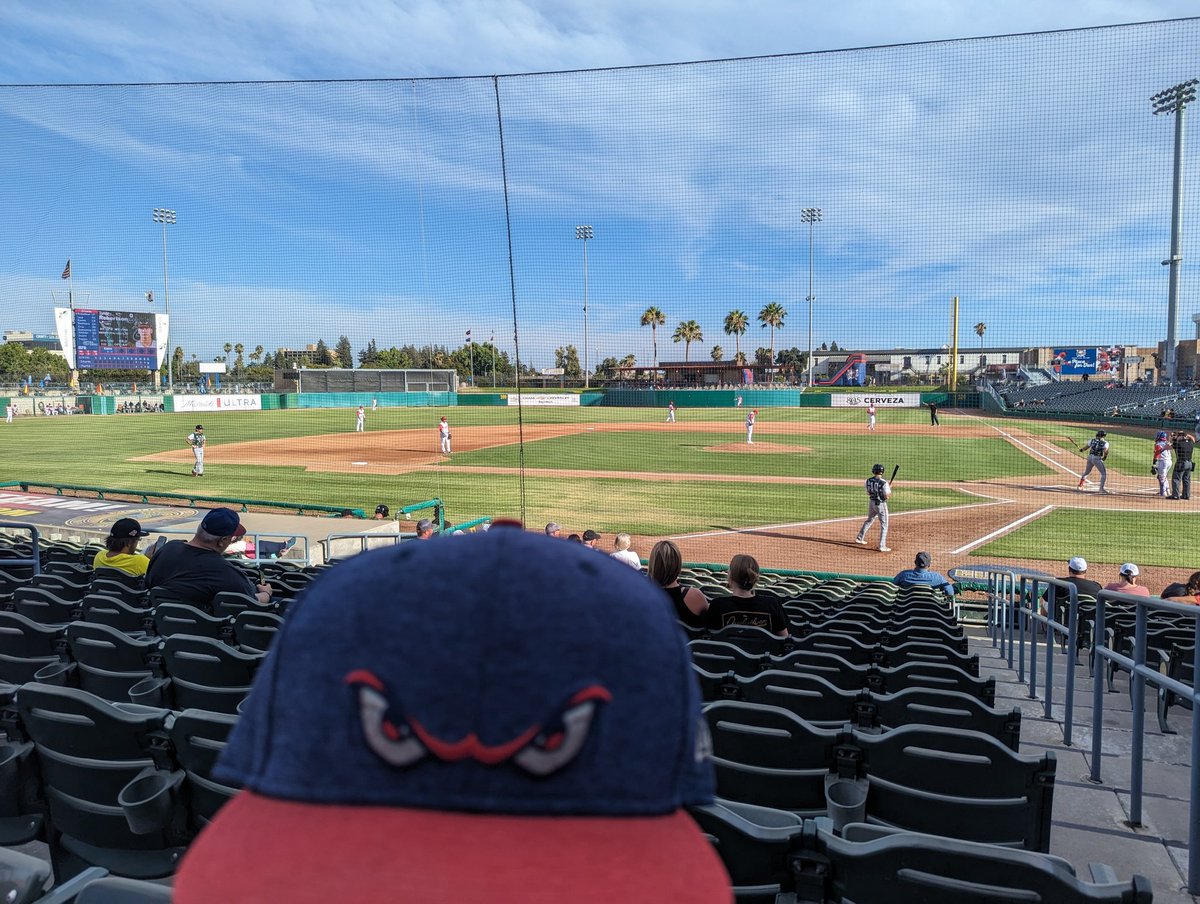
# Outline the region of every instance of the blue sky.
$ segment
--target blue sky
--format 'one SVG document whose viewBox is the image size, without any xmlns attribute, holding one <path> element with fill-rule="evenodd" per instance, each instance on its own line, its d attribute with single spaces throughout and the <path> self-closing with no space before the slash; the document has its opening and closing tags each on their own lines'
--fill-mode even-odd
<svg viewBox="0 0 1200 904">
<path fill-rule="evenodd" d="M 816 233 L 814 339 L 846 346 L 939 345 L 948 341 L 948 298 L 962 297 L 962 341 L 976 343 L 971 324 L 988 322 L 988 344 L 1150 343 L 1161 337 L 1165 313 L 1172 121 L 1150 115 L 1149 95 L 1199 73 L 1200 20 L 1124 29 L 821 53 L 846 48 L 1170 18 L 1191 12 L 1190 3 L 851 3 L 815 12 L 808 4 L 556 3 L 438 4 L 283 2 L 256 10 L 222 0 L 201 4 L 7 2 L 0 14 L 0 129 L 5 136 L 6 202 L 0 210 L 0 326 L 49 330 L 52 298 L 65 302 L 64 261 L 72 257 L 77 304 L 141 310 L 146 289 L 162 297 L 161 236 L 150 209 L 172 206 L 180 221 L 168 231 L 174 341 L 208 358 L 226 341 L 292 347 L 345 332 L 354 342 L 459 344 L 467 327 L 512 349 L 512 308 L 495 90 L 491 78 L 442 78 L 780 54 L 775 58 L 499 79 L 522 359 L 548 367 L 554 346 L 582 342 L 582 248 L 573 227 L 588 222 L 590 358 L 631 353 L 651 361 L 650 338 L 636 318 L 651 303 L 676 322 L 696 318 L 706 337 L 692 359 L 735 344 L 719 330 L 725 312 L 780 301 L 790 312 L 776 346 L 807 344 L 808 244 L 800 209 L 824 208 Z M 1185 240 L 1200 241 L 1200 148 L 1195 109 L 1190 118 Z M 1186 246 L 1179 335 L 1193 336 L 1190 314 L 1200 309 L 1194 260 Z M 121 83 L 345 78 L 402 79 L 337 83 L 113 86 Z M 753 325 L 742 349 L 767 344 L 767 333 Z M 659 358 L 683 357 L 659 330 Z"/>
</svg>

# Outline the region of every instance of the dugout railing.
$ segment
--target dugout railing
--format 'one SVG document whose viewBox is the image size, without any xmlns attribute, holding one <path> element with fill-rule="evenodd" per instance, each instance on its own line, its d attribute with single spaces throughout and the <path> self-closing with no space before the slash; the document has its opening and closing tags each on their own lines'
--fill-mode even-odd
<svg viewBox="0 0 1200 904">
<path fill-rule="evenodd" d="M 1189 795 L 1187 892 L 1200 895 L 1200 763 L 1195 756 L 1200 749 L 1200 719 L 1197 715 L 1200 696 L 1195 687 L 1160 673 L 1146 663 L 1148 615 L 1152 611 L 1184 616 L 1193 620 L 1193 676 L 1200 672 L 1200 607 L 1157 598 L 1103 590 L 1097 596 L 1094 638 L 1095 674 L 1093 684 L 1092 717 L 1091 781 L 1101 783 L 1105 689 L 1100 670 L 1103 664 L 1113 663 L 1130 671 L 1132 713 L 1130 771 L 1129 823 L 1135 827 L 1142 824 L 1146 684 L 1191 701 L 1193 712 L 1189 761 L 1190 778 Z M 1132 606 L 1135 612 L 1135 629 L 1132 656 L 1125 655 L 1110 646 L 1105 632 L 1106 604 L 1111 602 Z"/>
<path fill-rule="evenodd" d="M 312 504 L 211 496 L 160 491 L 147 491 L 80 485 L 17 481 L 4 484 L 2 486 L 19 486 L 23 492 L 32 492 L 34 488 L 54 491 L 53 495 L 66 497 L 81 493 L 92 493 L 99 499 L 129 497 L 144 504 L 150 504 L 162 500 L 186 500 L 191 507 L 197 507 L 197 503 L 212 503 L 237 509 L 242 512 L 249 512 L 251 508 L 294 512 L 299 515 L 314 513 L 333 516 L 339 516 L 347 512 L 360 519 L 366 517 L 364 509 L 322 504 Z"/>
</svg>

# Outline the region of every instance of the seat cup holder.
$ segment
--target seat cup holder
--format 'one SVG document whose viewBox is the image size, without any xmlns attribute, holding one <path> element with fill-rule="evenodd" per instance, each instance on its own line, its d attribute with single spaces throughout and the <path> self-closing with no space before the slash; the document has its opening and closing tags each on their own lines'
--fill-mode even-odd
<svg viewBox="0 0 1200 904">
<path fill-rule="evenodd" d="M 868 793 L 868 783 L 864 780 L 849 780 L 833 778 L 826 781 L 825 791 L 828 815 L 833 822 L 834 831 L 840 835 L 848 824 L 865 822 L 866 817 L 866 808 Z"/>
<path fill-rule="evenodd" d="M 131 703 L 157 708 L 166 708 L 165 695 L 165 690 L 169 680 L 155 677 L 148 677 L 138 682 L 130 688 L 128 693 Z"/>
<path fill-rule="evenodd" d="M 183 772 L 169 772 L 158 770 L 148 770 L 129 782 L 118 795 L 118 803 L 123 811 L 131 831 L 136 834 L 151 834 L 159 831 L 169 824 L 176 810 L 178 789 L 183 777 Z"/>
<path fill-rule="evenodd" d="M 73 663 L 59 661 L 44 666 L 35 673 L 33 679 L 36 682 L 59 687 L 66 687 L 69 683 L 67 677 L 75 668 Z"/>
</svg>

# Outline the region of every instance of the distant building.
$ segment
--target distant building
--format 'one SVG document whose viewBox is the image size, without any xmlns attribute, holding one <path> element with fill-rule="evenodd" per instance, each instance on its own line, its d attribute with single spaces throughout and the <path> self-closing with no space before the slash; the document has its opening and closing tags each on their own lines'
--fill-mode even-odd
<svg viewBox="0 0 1200 904">
<path fill-rule="evenodd" d="M 293 350 L 285 348 L 280 348 L 276 351 L 275 362 L 277 368 L 302 366 L 311 366 L 317 364 L 317 344 L 308 344 L 304 350 Z"/>
<path fill-rule="evenodd" d="M 865 356 L 865 369 L 861 371 L 863 382 L 873 385 L 893 383 L 936 383 L 944 379 L 953 356 L 947 347 L 923 348 L 814 350 L 813 357 L 813 383 L 820 383 L 838 378 L 853 354 Z M 960 345 L 957 365 L 960 376 L 981 376 L 1002 377 L 1008 374 L 1015 374 L 1022 364 L 1036 366 L 1038 349 L 1026 347 L 1005 347 L 983 348 Z"/>
<path fill-rule="evenodd" d="M 3 332 L 3 341 L 7 343 L 12 342 L 20 345 L 29 350 L 40 348 L 62 357 L 66 357 L 56 334 L 36 334 L 29 331 L 19 330 L 8 330 Z"/>
</svg>

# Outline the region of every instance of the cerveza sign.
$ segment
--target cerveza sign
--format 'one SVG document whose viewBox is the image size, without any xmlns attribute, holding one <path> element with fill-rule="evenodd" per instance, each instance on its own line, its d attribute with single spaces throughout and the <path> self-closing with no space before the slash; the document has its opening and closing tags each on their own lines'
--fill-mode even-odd
<svg viewBox="0 0 1200 904">
<path fill-rule="evenodd" d="M 833 393 L 831 397 L 831 407 L 865 408 L 873 404 L 879 408 L 919 407 L 921 403 L 920 393 L 891 393 L 883 394 Z"/>
</svg>

